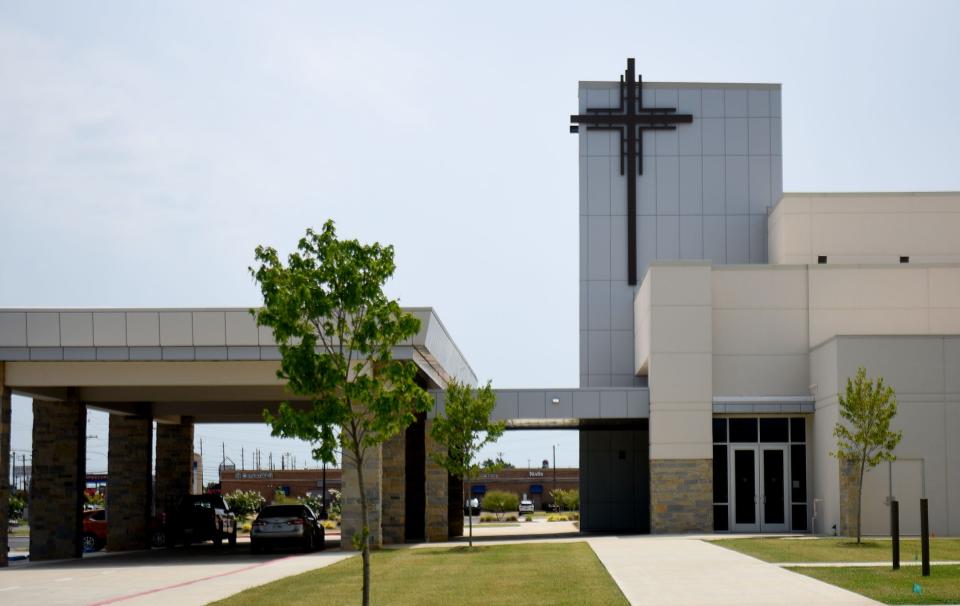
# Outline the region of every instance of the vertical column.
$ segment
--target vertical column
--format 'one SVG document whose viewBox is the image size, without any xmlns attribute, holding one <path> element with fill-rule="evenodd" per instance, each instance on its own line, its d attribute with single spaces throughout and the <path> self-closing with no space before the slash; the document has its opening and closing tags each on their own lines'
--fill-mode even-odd
<svg viewBox="0 0 960 606">
<path fill-rule="evenodd" d="M 838 534 L 845 536 L 855 536 L 860 512 L 857 494 L 858 476 L 858 469 L 852 460 L 841 458 L 837 463 L 839 467 L 839 506 L 840 520 Z"/>
<path fill-rule="evenodd" d="M 109 480 L 106 504 L 107 524 L 107 549 L 113 551 L 150 548 L 150 522 L 152 503 L 152 417 L 144 411 L 141 416 L 127 416 L 111 414 L 109 420 L 108 474 Z"/>
<path fill-rule="evenodd" d="M 194 426 L 191 418 L 183 418 L 180 424 L 168 424 L 158 423 L 156 434 L 156 474 L 155 501 L 158 514 L 167 512 L 177 505 L 178 498 L 191 493 L 193 472 L 192 468 L 193 460 Z"/>
<path fill-rule="evenodd" d="M 427 542 L 440 542 L 448 540 L 449 534 L 448 520 L 449 504 L 449 483 L 448 474 L 446 470 L 433 461 L 430 455 L 442 452 L 442 446 L 430 436 L 430 427 L 433 421 L 427 421 L 425 432 L 425 481 L 426 499 L 425 516 L 426 538 Z M 458 516 L 462 523 L 463 515 Z"/>
<path fill-rule="evenodd" d="M 79 399 L 77 390 L 70 388 L 65 401 L 33 400 L 33 440 L 30 503 L 30 559 L 34 561 L 82 556 L 82 516 L 85 476 L 86 407 Z"/>
<path fill-rule="evenodd" d="M 709 262 L 651 264 L 642 288 L 650 288 L 650 316 L 645 325 L 649 327 L 650 442 L 650 475 L 651 531 L 655 533 L 682 532 L 709 532 L 713 529 L 712 486 L 712 279 Z"/>
<path fill-rule="evenodd" d="M 448 537 L 456 537 L 463 536 L 464 532 L 464 520 L 463 509 L 465 502 L 463 491 L 463 481 L 460 479 L 448 474 Z"/>
<path fill-rule="evenodd" d="M 362 525 L 362 517 L 358 477 L 356 461 L 346 451 L 342 457 L 341 531 L 341 549 L 353 550 L 353 538 L 359 531 Z M 364 481 L 366 492 L 371 547 L 381 547 L 383 542 L 381 526 L 382 512 L 382 455 L 381 446 L 367 447 L 363 468 Z"/>
<path fill-rule="evenodd" d="M 382 525 L 383 543 L 388 544 L 401 544 L 405 542 L 406 518 L 406 476 L 405 472 L 406 462 L 406 436 L 404 431 L 382 444 L 383 463 L 382 468 L 382 494 L 383 500 Z"/>
<path fill-rule="evenodd" d="M 0 360 L 0 567 L 8 565 L 8 534 L 9 530 L 8 511 L 8 505 L 11 488 L 9 484 L 10 474 L 11 405 L 11 390 L 5 385 L 5 363 Z"/>
</svg>

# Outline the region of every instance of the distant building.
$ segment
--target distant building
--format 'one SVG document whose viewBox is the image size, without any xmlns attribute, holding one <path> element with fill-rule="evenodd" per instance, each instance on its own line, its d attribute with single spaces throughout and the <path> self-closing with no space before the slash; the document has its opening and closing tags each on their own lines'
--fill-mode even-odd
<svg viewBox="0 0 960 606">
<path fill-rule="evenodd" d="M 579 490 L 580 477 L 579 468 L 557 468 L 556 470 L 544 468 L 545 469 L 510 469 L 489 473 L 482 473 L 470 486 L 471 496 L 480 500 L 481 506 L 484 495 L 491 491 L 503 491 L 516 494 L 521 498 L 525 497 L 532 501 L 537 509 L 544 509 L 555 502 L 550 493 L 553 489 Z"/>
<path fill-rule="evenodd" d="M 321 496 L 323 484 L 323 469 L 310 469 L 306 470 L 235 470 L 231 472 L 225 472 L 221 480 L 221 490 L 224 495 L 239 490 L 254 490 L 258 492 L 269 502 L 278 490 L 291 497 Z M 328 490 L 332 489 L 341 490 L 341 470 L 327 468 L 326 473 L 326 485 Z"/>
</svg>

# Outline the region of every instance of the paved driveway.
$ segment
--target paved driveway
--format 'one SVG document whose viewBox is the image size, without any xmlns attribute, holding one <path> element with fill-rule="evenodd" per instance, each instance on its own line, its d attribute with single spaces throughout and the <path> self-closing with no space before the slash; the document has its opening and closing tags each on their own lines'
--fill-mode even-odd
<svg viewBox="0 0 960 606">
<path fill-rule="evenodd" d="M 306 554 L 293 553 L 250 554 L 248 543 L 242 543 L 234 547 L 217 547 L 211 544 L 175 549 L 95 555 L 76 560 L 45 563 L 15 563 L 6 569 L 0 569 L 0 604 L 7 606 L 22 605 L 113 604 L 131 605 L 158 604 L 182 606 L 206 604 L 251 587 L 334 563 L 353 555 L 339 550 L 336 545 L 324 551 Z"/>
<path fill-rule="evenodd" d="M 781 605 L 788 606 L 829 605 L 858 606 L 879 604 L 870 599 L 742 554 L 689 537 L 638 536 L 634 537 L 601 537 L 589 539 L 589 543 L 633 606 L 668 604 L 690 606 L 750 605 L 763 606 Z"/>
</svg>

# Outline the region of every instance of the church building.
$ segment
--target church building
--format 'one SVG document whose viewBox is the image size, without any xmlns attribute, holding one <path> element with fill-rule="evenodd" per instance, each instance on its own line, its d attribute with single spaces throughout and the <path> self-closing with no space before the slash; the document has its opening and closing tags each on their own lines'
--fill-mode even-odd
<svg viewBox="0 0 960 606">
<path fill-rule="evenodd" d="M 513 428 L 568 428 L 579 430 L 581 529 L 590 532 L 777 532 L 850 533 L 856 521 L 855 473 L 832 456 L 839 394 L 860 366 L 895 388 L 900 409 L 892 425 L 904 433 L 894 461 L 870 470 L 864 482 L 863 529 L 866 534 L 888 534 L 890 499 L 899 500 L 903 533 L 919 532 L 919 499 L 928 498 L 931 532 L 942 535 L 960 535 L 960 192 L 783 193 L 781 91 L 780 84 L 641 82 L 631 58 L 620 80 L 579 82 L 579 107 L 569 120 L 579 158 L 579 264 L 579 328 L 579 388 L 499 389 L 494 416 Z M 195 423 L 262 422 L 262 410 L 291 398 L 275 375 L 280 354 L 270 331 L 256 325 L 247 308 L 201 309 L 0 309 L 0 478 L 9 468 L 11 394 L 33 398 L 33 458 L 30 553 L 35 560 L 80 556 L 87 407 L 110 412 L 109 450 L 108 549 L 148 547 L 150 517 L 190 490 Z M 452 379 L 476 385 L 476 376 L 433 308 L 417 308 L 421 331 L 393 353 L 416 366 L 419 385 L 436 393 L 436 409 L 371 455 L 367 471 L 373 542 L 442 541 L 462 533 L 461 487 L 429 456 L 440 448 L 429 436 L 430 419 L 443 409 L 443 389 Z M 343 461 L 343 537 L 352 536 L 360 521 L 357 470 Z M 0 508 L 0 566 L 6 563 L 7 524 Z M 0 503 L 7 499 L 8 484 L 0 480 Z"/>
</svg>

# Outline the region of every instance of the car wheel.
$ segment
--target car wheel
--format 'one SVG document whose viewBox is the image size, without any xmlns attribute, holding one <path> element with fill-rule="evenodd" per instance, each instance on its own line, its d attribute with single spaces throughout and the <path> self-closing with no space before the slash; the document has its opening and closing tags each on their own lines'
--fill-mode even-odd
<svg viewBox="0 0 960 606">
<path fill-rule="evenodd" d="M 228 537 L 228 541 L 230 546 L 236 546 L 237 542 L 237 529 L 235 528 L 233 532 Z"/>
<path fill-rule="evenodd" d="M 263 547 L 257 543 L 253 541 L 251 541 L 251 552 L 254 554 L 258 554 L 263 552 Z"/>
<path fill-rule="evenodd" d="M 325 548 L 325 535 L 321 535 L 319 543 L 318 550 L 324 550 Z"/>
<path fill-rule="evenodd" d="M 214 538 L 214 542 L 217 546 L 222 545 L 223 539 L 223 533 L 222 528 L 218 528 L 215 532 Z"/>
<path fill-rule="evenodd" d="M 84 552 L 92 552 L 96 551 L 100 548 L 98 540 L 95 535 L 88 533 L 84 533 L 81 539 L 82 547 Z"/>
<path fill-rule="evenodd" d="M 164 548 L 167 544 L 167 540 L 166 533 L 162 531 L 154 531 L 151 536 L 151 546 L 155 548 Z"/>
<path fill-rule="evenodd" d="M 313 550 L 314 540 L 312 532 L 306 535 L 305 542 L 303 548 L 305 552 L 312 552 Z"/>
</svg>

